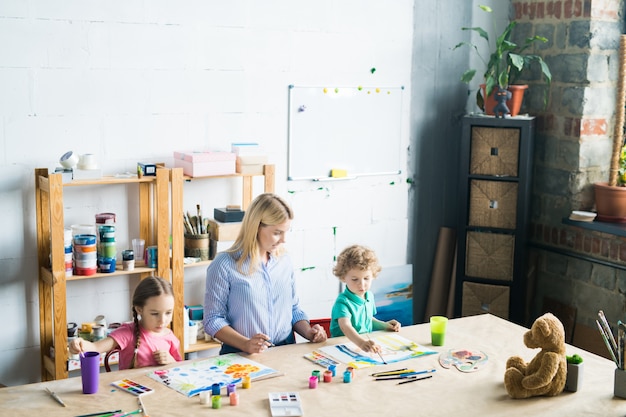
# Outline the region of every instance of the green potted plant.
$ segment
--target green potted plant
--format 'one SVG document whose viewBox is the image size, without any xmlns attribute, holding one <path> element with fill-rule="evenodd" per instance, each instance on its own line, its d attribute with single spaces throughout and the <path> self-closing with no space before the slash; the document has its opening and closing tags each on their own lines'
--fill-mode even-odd
<svg viewBox="0 0 626 417">
<path fill-rule="evenodd" d="M 576 392 L 582 383 L 583 359 L 579 354 L 575 354 L 570 356 L 566 356 L 567 366 L 567 373 L 565 389 L 571 392 Z"/>
<path fill-rule="evenodd" d="M 537 35 L 526 38 L 523 44 L 519 45 L 511 40 L 513 30 L 518 23 L 512 20 L 500 35 L 495 38 L 495 43 L 492 45 L 487 31 L 480 27 L 461 27 L 465 31 L 474 31 L 485 41 L 491 50 L 488 61 L 480 54 L 478 46 L 470 42 L 462 42 L 456 45 L 453 50 L 466 46 L 474 49 L 486 68 L 483 74 L 485 91 L 479 89 L 476 94 L 476 102 L 479 108 L 488 113 L 493 109 L 485 106 L 484 93 L 486 97 L 491 97 L 497 88 L 505 90 L 514 85 L 522 73 L 531 67 L 533 61 L 540 66 L 541 73 L 549 88 L 552 76 L 548 66 L 541 56 L 526 52 L 536 42 L 547 43 L 547 38 Z M 461 77 L 461 81 L 469 84 L 476 74 L 477 69 L 467 69 Z M 493 13 L 492 8 L 479 4 L 480 9 L 488 13 Z M 547 88 L 544 94 L 544 107 L 547 106 L 548 94 Z M 493 19 L 493 29 L 496 34 L 495 18 Z M 511 111 L 511 115 L 514 116 L 518 113 Z M 519 104 L 521 105 L 521 98 Z"/>
<path fill-rule="evenodd" d="M 621 35 L 620 39 L 619 60 L 619 74 L 616 89 L 615 117 L 613 141 L 608 182 L 596 182 L 594 186 L 597 220 L 605 222 L 626 223 L 626 147 L 624 140 L 626 98 L 623 93 L 626 83 L 626 63 L 623 58 L 626 54 L 626 35 Z"/>
</svg>

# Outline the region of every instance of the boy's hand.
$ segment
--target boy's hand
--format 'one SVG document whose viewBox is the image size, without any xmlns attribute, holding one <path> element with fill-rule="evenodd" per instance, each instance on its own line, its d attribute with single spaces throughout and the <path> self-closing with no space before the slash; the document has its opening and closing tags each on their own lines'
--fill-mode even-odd
<svg viewBox="0 0 626 417">
<path fill-rule="evenodd" d="M 399 331 L 401 327 L 401 323 L 394 319 L 387 322 L 388 328 L 388 330 L 392 331 L 397 332 Z"/>
<path fill-rule="evenodd" d="M 364 340 L 359 344 L 359 348 L 366 352 L 372 352 L 377 353 L 381 350 L 380 346 L 376 344 L 373 340 Z"/>
</svg>

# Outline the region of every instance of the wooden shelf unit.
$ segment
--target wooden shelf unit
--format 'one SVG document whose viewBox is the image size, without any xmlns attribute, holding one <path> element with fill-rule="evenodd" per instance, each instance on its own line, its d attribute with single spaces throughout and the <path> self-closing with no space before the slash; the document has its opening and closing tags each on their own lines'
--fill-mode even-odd
<svg viewBox="0 0 626 417">
<path fill-rule="evenodd" d="M 189 268 L 209 265 L 210 261 L 184 265 L 184 230 L 183 219 L 184 183 L 188 181 L 208 180 L 221 178 L 242 177 L 242 209 L 246 210 L 252 201 L 254 192 L 254 177 L 264 176 L 264 192 L 274 192 L 275 182 L 275 165 L 265 165 L 263 174 L 236 174 L 202 177 L 192 177 L 184 176 L 181 168 L 174 168 L 170 170 L 172 227 L 172 257 L 171 262 L 172 280 L 175 296 L 175 306 L 185 306 L 184 295 L 184 269 Z M 218 342 L 200 342 L 193 344 L 185 351 L 183 347 L 185 319 L 183 310 L 178 308 L 172 323 L 174 332 L 181 342 L 181 354 L 205 350 L 221 346 Z"/>
<path fill-rule="evenodd" d="M 146 240 L 146 245 L 157 245 L 160 253 L 169 253 L 169 214 L 168 193 L 169 169 L 158 167 L 156 176 L 132 177 L 126 178 L 106 177 L 96 180 L 83 180 L 63 183 L 61 173 L 49 173 L 47 168 L 35 169 L 35 188 L 39 281 L 38 279 L 41 363 L 42 381 L 68 378 L 67 299 L 66 286 L 68 281 L 90 279 L 120 275 L 138 275 L 143 278 L 153 273 L 168 279 L 170 275 L 168 257 L 158 257 L 157 269 L 138 267 L 132 271 L 116 271 L 112 273 L 98 273 L 88 276 L 66 276 L 64 254 L 64 187 L 109 186 L 119 184 L 137 184 L 139 196 L 139 237 Z M 54 350 L 54 356 L 49 355 Z"/>
</svg>

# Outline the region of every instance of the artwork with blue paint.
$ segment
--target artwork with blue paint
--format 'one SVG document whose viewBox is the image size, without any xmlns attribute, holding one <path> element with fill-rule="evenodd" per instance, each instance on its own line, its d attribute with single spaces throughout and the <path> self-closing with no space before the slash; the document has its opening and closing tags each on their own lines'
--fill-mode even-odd
<svg viewBox="0 0 626 417">
<path fill-rule="evenodd" d="M 282 375 L 282 373 L 235 353 L 231 353 L 194 361 L 177 367 L 152 371 L 147 376 L 190 398 L 206 390 L 212 390 L 214 384 L 219 384 L 220 388 L 226 388 L 228 384 L 241 384 L 244 376 L 249 375 L 252 381 L 269 378 Z"/>
<path fill-rule="evenodd" d="M 412 265 L 400 265 L 402 266 L 383 267 L 379 275 L 373 283 L 372 288 L 375 299 L 377 313 L 375 317 L 382 321 L 388 321 L 394 319 L 398 321 L 404 326 L 413 325 L 413 280 Z"/>
<path fill-rule="evenodd" d="M 374 333 L 372 338 L 381 348 L 380 354 L 372 352 L 366 352 L 359 348 L 351 342 L 329 346 L 323 346 L 317 349 L 323 353 L 331 357 L 356 369 L 372 366 L 397 362 L 418 357 L 438 353 L 433 350 L 420 345 L 395 333 L 385 332 Z"/>
</svg>

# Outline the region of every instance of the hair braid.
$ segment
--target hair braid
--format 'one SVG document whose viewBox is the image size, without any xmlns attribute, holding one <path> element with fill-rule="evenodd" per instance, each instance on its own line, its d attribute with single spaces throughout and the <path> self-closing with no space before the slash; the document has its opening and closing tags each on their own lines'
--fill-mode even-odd
<svg viewBox="0 0 626 417">
<path fill-rule="evenodd" d="M 130 369 L 136 368 L 137 362 L 138 351 L 140 344 L 140 326 L 139 322 L 138 315 L 135 309 L 133 307 L 133 319 L 135 326 L 134 332 L 135 334 L 135 347 L 132 360 L 130 365 Z"/>
</svg>

